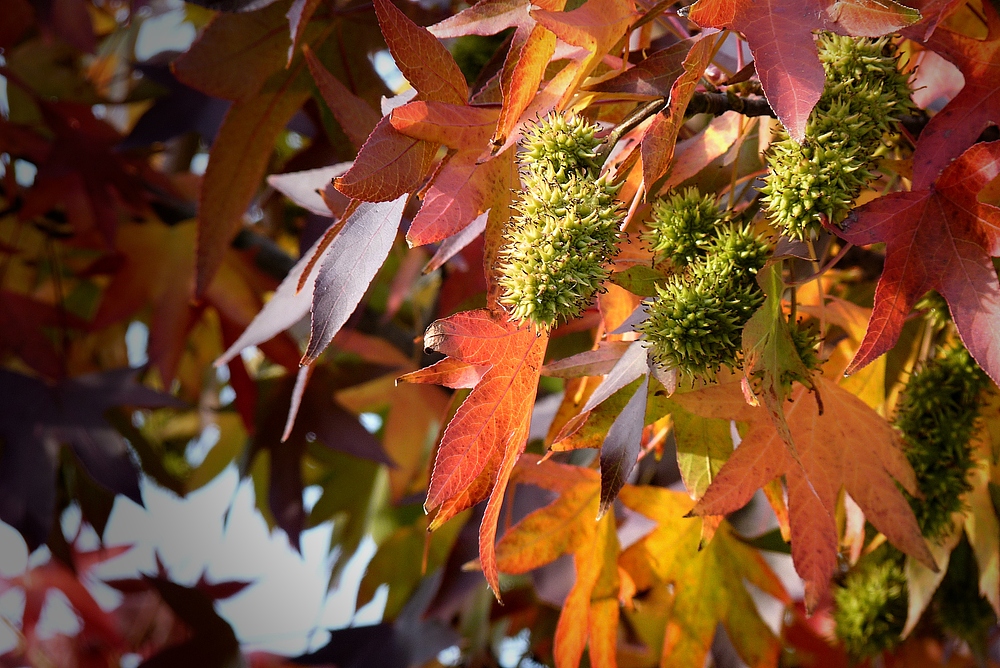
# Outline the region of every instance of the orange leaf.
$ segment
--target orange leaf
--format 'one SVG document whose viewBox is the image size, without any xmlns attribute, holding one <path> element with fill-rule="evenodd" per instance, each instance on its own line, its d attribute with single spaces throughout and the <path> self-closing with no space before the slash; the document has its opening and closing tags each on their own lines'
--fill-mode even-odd
<svg viewBox="0 0 1000 668">
<path fill-rule="evenodd" d="M 600 477 L 593 470 L 546 461 L 540 463 L 537 456 L 527 455 L 520 462 L 512 478 L 514 482 L 536 485 L 560 493 L 554 502 L 529 514 L 503 536 L 497 548 L 498 566 L 506 573 L 523 573 L 552 562 L 563 554 L 573 554 L 576 573 L 576 579 L 562 609 L 556 629 L 554 653 L 557 668 L 578 667 L 589 640 L 591 665 L 615 667 L 619 586 L 617 560 L 619 548 L 612 514 L 606 514 L 596 522 L 600 495 Z"/>
<path fill-rule="evenodd" d="M 814 605 L 827 588 L 837 564 L 838 536 L 834 509 L 842 486 L 865 512 L 867 519 L 901 550 L 933 568 L 935 562 L 920 532 L 910 506 L 895 484 L 897 480 L 911 494 L 916 492 L 916 479 L 902 452 L 900 441 L 889 424 L 859 399 L 823 377 L 816 381 L 825 408 L 820 414 L 815 397 L 797 385 L 784 411 L 801 465 L 796 460 L 778 433 L 766 408 L 742 405 L 741 390 L 736 382 L 674 396 L 674 400 L 692 412 L 708 417 L 731 418 L 750 421 L 750 430 L 693 510 L 697 515 L 723 515 L 743 507 L 757 490 L 782 474 L 787 480 L 793 559 L 798 573 L 806 582 L 807 605 Z"/>
<path fill-rule="evenodd" d="M 484 573 L 494 592 L 499 593 L 496 559 L 494 545 L 497 521 L 507 482 L 515 463 L 525 447 L 538 378 L 547 342 L 547 335 L 527 328 L 519 328 L 486 309 L 459 313 L 431 324 L 424 335 L 425 346 L 468 364 L 489 367 L 456 413 L 443 434 L 434 465 L 425 506 L 428 512 L 438 510 L 430 528 L 436 528 L 459 512 L 489 497 L 480 532 L 480 558 Z"/>
</svg>

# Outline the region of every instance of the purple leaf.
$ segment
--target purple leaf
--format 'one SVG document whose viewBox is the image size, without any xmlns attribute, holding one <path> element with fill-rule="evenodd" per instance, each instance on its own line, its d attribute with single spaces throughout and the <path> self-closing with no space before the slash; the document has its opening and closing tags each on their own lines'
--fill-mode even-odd
<svg viewBox="0 0 1000 668">
<path fill-rule="evenodd" d="M 624 485 L 635 466 L 641 446 L 641 440 L 644 423 L 649 381 L 647 374 L 643 381 L 611 426 L 601 447 L 600 454 L 601 480 L 601 495 L 598 519 L 605 514 Z"/>
<path fill-rule="evenodd" d="M 362 202 L 330 245 L 328 252 L 320 265 L 316 280 L 312 303 L 312 330 L 304 361 L 308 363 L 317 359 L 356 308 L 385 260 L 394 241 L 408 196 L 404 194 L 390 202 Z"/>
</svg>

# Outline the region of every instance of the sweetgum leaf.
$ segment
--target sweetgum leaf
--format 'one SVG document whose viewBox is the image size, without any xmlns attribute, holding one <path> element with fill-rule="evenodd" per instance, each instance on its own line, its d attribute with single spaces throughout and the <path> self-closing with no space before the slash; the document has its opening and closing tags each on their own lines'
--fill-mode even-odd
<svg viewBox="0 0 1000 668">
<path fill-rule="evenodd" d="M 427 190 L 420 210 L 413 220 L 407 233 L 407 241 L 412 247 L 440 241 L 461 232 L 477 217 L 493 206 L 498 196 L 499 174 L 511 168 L 514 152 L 510 151 L 480 164 L 478 158 L 486 149 L 497 125 L 498 113 L 496 109 L 418 100 L 394 109 L 391 115 L 392 127 L 407 136 L 445 146 L 457 150 L 441 166 Z"/>
<path fill-rule="evenodd" d="M 825 30 L 844 35 L 876 37 L 896 31 L 919 20 L 920 13 L 891 0 L 876 2 L 830 2 L 826 0 L 766 0 L 762 2 L 741 0 L 700 0 L 690 7 L 689 18 L 704 27 L 739 30 L 746 37 L 755 60 L 757 72 L 769 103 L 791 136 L 798 141 L 804 140 L 807 120 L 825 86 L 825 76 L 812 35 L 815 30 Z"/>
<path fill-rule="evenodd" d="M 556 46 L 556 37 L 550 30 L 538 24 L 530 12 L 533 5 L 552 11 L 562 11 L 566 0 L 546 0 L 535 3 L 524 0 L 485 0 L 431 27 L 430 31 L 440 39 L 465 35 L 493 35 L 509 28 L 516 28 L 500 74 L 499 85 L 502 97 L 502 105 L 495 133 L 491 140 L 494 150 L 508 146 L 523 113 L 528 107 L 537 91 Z"/>
<path fill-rule="evenodd" d="M 981 132 L 991 124 L 1000 125 L 1000 13 L 991 2 L 984 2 L 982 10 L 988 30 L 987 38 L 981 41 L 944 28 L 937 30 L 927 42 L 928 47 L 956 65 L 966 81 L 960 92 L 932 118 L 920 134 L 913 157 L 913 189 L 920 190 L 931 185 L 945 167 L 976 141 Z"/>
<path fill-rule="evenodd" d="M 55 508 L 55 477 L 60 445 L 68 445 L 94 480 L 111 492 L 124 495 L 141 505 L 137 471 L 130 456 L 126 442 L 104 417 L 105 411 L 116 406 L 155 407 L 184 405 L 173 397 L 144 387 L 136 381 L 137 370 L 125 368 L 68 379 L 54 385 L 48 385 L 34 378 L 5 370 L 0 370 L 0 429 L 4 444 L 0 460 L 0 519 L 17 529 L 32 550 L 48 538 Z"/>
<path fill-rule="evenodd" d="M 459 313 L 431 324 L 423 338 L 426 347 L 466 363 L 489 367 L 446 428 L 437 452 L 425 505 L 427 512 L 438 510 L 430 528 L 436 528 L 459 512 L 489 497 L 480 532 L 480 558 L 485 576 L 497 595 L 499 591 L 494 543 L 498 518 L 507 482 L 515 463 L 525 447 L 539 374 L 548 336 L 525 327 L 519 328 L 486 309 Z"/>
<path fill-rule="evenodd" d="M 618 563 L 635 578 L 637 588 L 649 589 L 656 585 L 671 585 L 673 593 L 663 611 L 650 612 L 667 627 L 661 636 L 660 665 L 704 666 L 718 625 L 722 624 L 741 658 L 748 666 L 761 667 L 777 665 L 781 644 L 760 617 L 745 581 L 787 604 L 789 597 L 777 576 L 771 570 L 758 551 L 743 543 L 726 523 L 721 524 L 711 542 L 701 548 L 701 522 L 684 517 L 692 502 L 682 493 L 651 486 L 625 486 L 620 495 L 621 502 L 631 509 L 655 521 L 657 525 L 654 531 L 624 551 Z"/>
<path fill-rule="evenodd" d="M 354 311 L 388 254 L 394 241 L 408 196 L 403 195 L 388 203 L 362 203 L 333 240 L 316 274 L 311 310 L 312 316 L 311 335 L 304 358 L 306 362 L 315 361 Z"/>
<path fill-rule="evenodd" d="M 852 211 L 837 234 L 857 245 L 886 242 L 886 262 L 876 290 L 874 309 L 865 338 L 847 373 L 858 370 L 895 346 L 906 318 L 915 302 L 930 289 L 936 290 L 946 299 L 960 336 L 974 358 L 996 383 L 1000 376 L 1000 340 L 995 333 L 1000 330 L 1000 285 L 991 257 L 1000 256 L 1000 208 L 978 201 L 977 194 L 1000 173 L 1000 142 L 976 144 L 953 162 L 933 181 L 914 181 L 914 191 L 895 193 L 872 201 Z"/>
<path fill-rule="evenodd" d="M 895 483 L 912 493 L 917 488 L 914 474 L 903 454 L 898 436 L 884 419 L 850 393 L 822 377 L 817 382 L 817 390 L 822 393 L 824 410 L 821 415 L 814 395 L 797 385 L 784 412 L 798 454 L 797 460 L 776 430 L 768 409 L 747 406 L 738 383 L 728 383 L 673 396 L 673 400 L 691 412 L 707 417 L 735 419 L 750 422 L 748 433 L 692 511 L 700 515 L 723 515 L 744 506 L 756 491 L 780 475 L 786 476 L 791 527 L 792 554 L 797 572 L 806 582 L 806 605 L 814 606 L 829 586 L 829 580 L 837 566 L 838 536 L 834 513 L 841 486 L 854 498 L 870 522 L 895 545 L 932 569 L 936 567 L 909 505 Z"/>
</svg>

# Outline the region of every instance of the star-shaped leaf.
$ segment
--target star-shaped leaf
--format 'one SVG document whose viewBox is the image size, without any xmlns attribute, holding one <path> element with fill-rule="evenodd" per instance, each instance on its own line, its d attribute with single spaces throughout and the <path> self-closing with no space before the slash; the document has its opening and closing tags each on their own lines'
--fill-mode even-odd
<svg viewBox="0 0 1000 668">
<path fill-rule="evenodd" d="M 538 456 L 526 455 L 515 469 L 511 482 L 534 485 L 557 492 L 559 496 L 552 503 L 529 514 L 504 535 L 497 547 L 498 567 L 504 572 L 515 574 L 524 573 L 552 562 L 563 554 L 573 554 L 576 575 L 573 586 L 561 611 L 554 638 L 554 655 L 556 668 L 574 668 L 579 665 L 585 648 L 589 645 L 590 663 L 596 666 L 614 666 L 619 608 L 617 597 L 619 590 L 617 560 L 619 548 L 612 514 L 606 514 L 597 521 L 601 484 L 598 474 L 593 470 L 547 461 L 540 463 Z"/>
<path fill-rule="evenodd" d="M 124 439 L 105 419 L 104 414 L 109 408 L 120 406 L 160 407 L 183 405 L 173 397 L 147 388 L 136 382 L 137 370 L 127 368 L 73 378 L 50 386 L 34 378 L 0 369 L 0 435 L 4 443 L 0 460 L 0 518 L 20 531 L 31 550 L 45 542 L 49 534 L 55 508 L 55 477 L 61 445 L 69 445 L 92 478 L 111 492 L 124 495 L 141 505 L 138 474 Z"/>
<path fill-rule="evenodd" d="M 494 543 L 498 518 L 507 482 L 515 463 L 525 447 L 538 378 L 548 337 L 527 327 L 518 327 L 489 310 L 463 312 L 431 324 L 424 336 L 424 346 L 460 361 L 489 368 L 460 407 L 444 432 L 435 460 L 425 506 L 428 512 L 438 510 L 430 528 L 436 528 L 459 512 L 485 499 L 489 500 L 480 531 L 480 557 L 484 573 L 495 593 L 499 592 Z"/>
<path fill-rule="evenodd" d="M 626 486 L 619 495 L 623 504 L 658 523 L 653 531 L 623 552 L 619 565 L 636 579 L 636 586 L 671 585 L 673 594 L 668 600 L 659 665 L 680 666 L 704 666 L 719 623 L 723 625 L 743 661 L 754 667 L 775 666 L 781 650 L 781 644 L 760 617 L 753 600 L 744 583 L 750 582 L 762 591 L 786 603 L 789 599 L 780 581 L 757 551 L 740 541 L 727 523 L 721 524 L 711 542 L 701 549 L 701 522 L 683 517 L 693 503 L 682 493 L 651 486 Z"/>
<path fill-rule="evenodd" d="M 930 289 L 936 290 L 946 299 L 962 340 L 981 367 L 996 381 L 1000 380 L 1000 287 L 991 257 L 1000 256 L 1000 208 L 976 200 L 984 186 L 1000 174 L 1000 142 L 976 144 L 948 166 L 934 182 L 914 180 L 914 191 L 896 193 L 875 200 L 851 212 L 838 234 L 848 241 L 860 245 L 881 242 L 886 243 L 886 263 L 876 290 L 874 309 L 865 338 L 847 373 L 861 368 L 894 346 L 913 304 Z"/>
<path fill-rule="evenodd" d="M 896 481 L 912 494 L 917 490 L 914 474 L 903 454 L 898 436 L 884 419 L 850 393 L 822 377 L 816 382 L 823 399 L 822 414 L 814 396 L 803 387 L 797 385 L 784 409 L 788 427 L 796 445 L 798 462 L 777 431 L 768 410 L 747 406 L 738 383 L 727 383 L 673 396 L 674 401 L 690 411 L 706 417 L 727 418 L 750 422 L 748 433 L 692 511 L 700 515 L 724 515 L 744 506 L 757 490 L 781 475 L 786 476 L 791 527 L 792 554 L 797 571 L 806 582 L 806 603 L 814 606 L 828 586 L 837 564 L 838 533 L 835 520 L 837 499 L 842 486 L 861 507 L 869 521 L 900 549 L 935 569 L 933 560 L 908 503 L 896 485 Z"/>
<path fill-rule="evenodd" d="M 990 123 L 1000 125 L 1000 14 L 991 2 L 984 2 L 982 9 L 988 31 L 987 39 L 981 41 L 944 28 L 935 31 L 927 46 L 956 65 L 966 81 L 960 92 L 933 117 L 921 133 L 914 153 L 913 172 L 914 189 L 920 189 L 931 184 L 942 170 L 972 144 Z"/>
</svg>

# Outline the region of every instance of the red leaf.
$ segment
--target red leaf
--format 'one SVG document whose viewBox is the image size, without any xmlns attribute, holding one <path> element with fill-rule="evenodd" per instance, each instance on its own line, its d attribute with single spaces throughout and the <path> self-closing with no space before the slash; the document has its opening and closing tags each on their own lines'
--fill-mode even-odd
<svg viewBox="0 0 1000 668">
<path fill-rule="evenodd" d="M 448 50 L 426 29 L 415 24 L 388 0 L 374 0 L 375 11 L 389 50 L 403 75 L 418 92 L 421 99 L 438 101 L 461 105 L 467 103 L 469 91 L 464 76 Z"/>
<path fill-rule="evenodd" d="M 991 257 L 1000 256 L 1000 208 L 977 201 L 977 195 L 984 186 L 1000 174 L 1000 141 L 975 145 L 948 166 L 934 182 L 914 183 L 915 191 L 892 194 L 875 200 L 853 211 L 837 234 L 857 245 L 886 242 L 886 263 L 876 290 L 874 309 L 865 337 L 848 372 L 861 368 L 894 346 L 913 304 L 928 290 L 935 289 L 946 299 L 962 340 L 981 367 L 996 381 L 1000 381 L 1000 285 Z"/>
<path fill-rule="evenodd" d="M 701 38 L 683 40 L 651 54 L 633 67 L 614 77 L 586 88 L 597 92 L 620 93 L 653 97 L 668 97 L 676 79 L 685 72 L 684 64 L 689 58 L 688 54 Z"/>
<path fill-rule="evenodd" d="M 496 126 L 498 115 L 497 109 L 431 102 L 414 101 L 394 110 L 390 116 L 393 127 L 409 136 L 434 143 L 442 143 L 459 151 L 447 160 L 435 176 L 425 195 L 422 207 L 412 222 L 407 234 L 407 241 L 413 247 L 443 240 L 460 232 L 478 216 L 492 206 L 493 195 L 503 170 L 510 167 L 512 153 L 477 165 L 477 160 L 487 146 Z"/>
<path fill-rule="evenodd" d="M 683 123 L 686 109 L 704 72 L 714 54 L 717 38 L 708 37 L 695 41 L 683 62 L 683 70 L 670 87 L 668 108 L 661 114 L 656 115 L 642 139 L 641 149 L 644 183 L 651 188 L 667 171 L 673 158 L 678 132 Z"/>
<path fill-rule="evenodd" d="M 176 77 L 182 82 L 207 94 L 233 100 L 247 100 L 258 93 L 266 80 L 275 70 L 275 66 L 285 60 L 289 47 L 289 34 L 285 3 L 276 3 L 257 11 L 242 13 L 218 13 L 188 50 L 173 62 L 172 68 Z"/>
<path fill-rule="evenodd" d="M 784 413 L 798 452 L 797 460 L 776 430 L 767 409 L 747 407 L 737 382 L 674 395 L 674 401 L 700 416 L 750 421 L 749 432 L 710 485 L 693 511 L 700 515 L 724 515 L 743 507 L 757 490 L 779 476 L 786 476 L 792 537 L 792 554 L 797 572 L 806 582 L 806 604 L 813 607 L 827 588 L 837 564 L 838 533 L 834 518 L 838 494 L 842 486 L 853 497 L 868 518 L 893 544 L 930 567 L 935 564 L 908 503 L 896 485 L 896 481 L 913 494 L 916 488 L 915 477 L 903 454 L 899 439 L 889 424 L 862 401 L 823 377 L 817 383 L 825 407 L 821 415 L 815 397 L 798 384 Z"/>
<path fill-rule="evenodd" d="M 529 328 L 519 328 L 486 309 L 460 313 L 431 324 L 424 337 L 425 346 L 465 363 L 489 368 L 456 413 L 443 434 L 435 461 L 425 506 L 428 512 L 439 509 L 430 527 L 435 528 L 456 514 L 484 499 L 489 499 L 480 531 L 480 559 L 484 573 L 494 592 L 499 593 L 494 541 L 500 508 L 508 479 L 515 463 L 525 447 L 538 378 L 548 337 Z"/>
<path fill-rule="evenodd" d="M 945 28 L 936 31 L 926 45 L 952 62 L 963 74 L 965 81 L 964 88 L 939 112 L 933 116 L 920 135 L 913 158 L 913 188 L 924 189 L 934 181 L 943 168 L 975 142 L 980 133 L 991 123 L 1000 125 L 1000 17 L 995 7 L 989 2 L 983 2 L 983 10 L 989 32 L 986 40 L 982 41 L 953 32 Z"/>
<path fill-rule="evenodd" d="M 812 35 L 816 29 L 857 36 L 878 36 L 892 32 L 918 21 L 920 14 L 891 0 L 875 3 L 830 2 L 825 0 L 700 0 L 690 8 L 689 18 L 702 26 L 737 30 L 745 35 L 755 59 L 757 72 L 769 103 L 792 137 L 799 141 L 803 141 L 808 117 L 823 91 L 825 76 Z"/>
<path fill-rule="evenodd" d="M 392 200 L 416 188 L 429 171 L 438 149 L 437 145 L 413 139 L 400 133 L 391 126 L 388 117 L 383 117 L 360 150 L 351 169 L 334 181 L 336 188 L 345 195 L 354 199 L 377 202 Z"/>
<path fill-rule="evenodd" d="M 213 144 L 200 195 L 197 252 L 197 270 L 196 293 L 202 295 L 222 261 L 225 252 L 241 221 L 248 203 L 260 185 L 272 153 L 274 139 L 309 96 L 309 89 L 297 75 L 301 69 L 301 62 L 272 89 L 245 102 L 236 102 L 229 110 Z"/>
<path fill-rule="evenodd" d="M 441 39 L 466 35 L 492 35 L 509 28 L 516 28 L 500 74 L 500 88 L 502 96 L 502 106 L 496 130 L 491 142 L 497 148 L 505 146 L 509 137 L 513 134 L 522 114 L 528 107 L 537 91 L 556 46 L 556 37 L 551 31 L 537 24 L 529 12 L 533 4 L 524 0 L 485 0 L 431 27 L 430 31 Z M 561 11 L 565 0 L 548 1 L 536 4 L 551 11 Z"/>
</svg>

